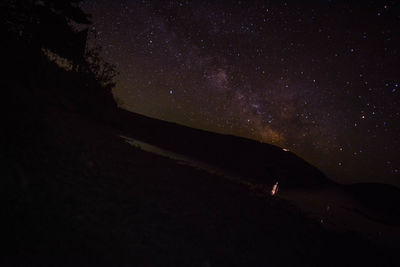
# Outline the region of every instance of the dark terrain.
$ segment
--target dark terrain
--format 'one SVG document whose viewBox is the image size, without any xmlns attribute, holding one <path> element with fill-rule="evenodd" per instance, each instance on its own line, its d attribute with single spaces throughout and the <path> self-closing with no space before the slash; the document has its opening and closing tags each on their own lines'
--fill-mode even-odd
<svg viewBox="0 0 400 267">
<path fill-rule="evenodd" d="M 176 164 L 170 160 L 136 150 L 120 140 L 113 128 L 73 113 L 67 112 L 53 106 L 47 106 L 45 112 L 45 136 L 24 149 L 20 158 L 12 162 L 8 191 L 9 200 L 7 217 L 10 251 L 6 260 L 11 265 L 108 265 L 117 266 L 126 264 L 148 266 L 172 265 L 197 266 L 237 266 L 266 265 L 270 266 L 347 265 L 364 265 L 368 263 L 382 263 L 382 250 L 350 233 L 341 235 L 328 232 L 295 209 L 280 201 L 251 191 L 244 187 L 194 169 Z"/>
<path fill-rule="evenodd" d="M 335 233 L 327 230 L 294 207 L 263 192 L 258 192 L 225 179 L 134 148 L 122 140 L 118 135 L 126 133 L 109 117 L 82 111 L 69 102 L 60 87 L 55 96 L 50 88 L 32 95 L 25 104 L 33 109 L 27 112 L 15 110 L 13 128 L 8 128 L 7 154 L 3 160 L 4 168 L 5 209 L 7 256 L 2 258 L 2 265 L 15 266 L 68 266 L 72 265 L 95 266 L 271 266 L 311 266 L 390 265 L 393 255 L 389 248 L 380 247 L 353 233 Z M 272 149 L 264 163 L 285 166 L 287 174 L 299 167 L 281 159 L 286 156 L 278 148 L 262 145 Z M 22 98 L 14 94 L 16 103 L 21 103 L 29 91 L 20 84 L 16 83 Z M 322 175 L 318 170 L 301 161 L 300 167 L 315 172 L 315 180 Z M 132 120 L 130 135 L 134 135 L 136 120 Z M 298 185 L 302 178 L 300 171 L 298 176 L 293 177 Z M 222 138 L 205 132 L 205 138 Z M 161 134 L 164 130 L 164 126 L 153 131 Z M 138 121 L 137 132 L 144 131 Z M 238 139 L 240 143 L 255 143 L 242 139 Z M 166 131 L 162 138 L 171 138 Z M 325 178 L 321 184 L 330 183 Z M 237 155 L 232 154 L 233 161 Z"/>
</svg>

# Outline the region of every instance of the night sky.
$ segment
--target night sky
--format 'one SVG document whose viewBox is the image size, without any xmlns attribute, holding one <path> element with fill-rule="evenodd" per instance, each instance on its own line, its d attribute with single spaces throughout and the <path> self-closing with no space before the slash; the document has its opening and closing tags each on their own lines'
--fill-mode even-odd
<svg viewBox="0 0 400 267">
<path fill-rule="evenodd" d="M 97 43 L 103 46 L 105 59 L 115 64 L 119 73 L 114 94 L 123 108 L 149 116 L 211 131 L 242 136 L 287 148 L 312 163 L 334 180 L 345 183 L 375 181 L 400 185 L 400 50 L 400 8 L 395 2 L 358 1 L 352 4 L 340 1 L 123 1 L 86 1 L 82 6 L 87 13 L 92 14 L 93 30 L 97 31 Z"/>
</svg>

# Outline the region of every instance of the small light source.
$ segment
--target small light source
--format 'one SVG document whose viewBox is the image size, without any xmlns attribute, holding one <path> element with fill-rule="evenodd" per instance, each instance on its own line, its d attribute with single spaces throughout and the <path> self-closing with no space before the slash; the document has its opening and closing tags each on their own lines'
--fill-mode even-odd
<svg viewBox="0 0 400 267">
<path fill-rule="evenodd" d="M 290 150 L 286 148 L 282 148 L 282 150 L 286 152 L 290 151 Z"/>
<path fill-rule="evenodd" d="M 278 182 L 276 182 L 273 186 L 271 191 L 271 195 L 273 196 L 277 194 L 278 190 Z"/>
</svg>

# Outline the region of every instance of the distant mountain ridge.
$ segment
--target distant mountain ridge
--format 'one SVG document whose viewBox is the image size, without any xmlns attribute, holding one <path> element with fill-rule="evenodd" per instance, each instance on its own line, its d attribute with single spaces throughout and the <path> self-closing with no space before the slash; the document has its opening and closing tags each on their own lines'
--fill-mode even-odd
<svg viewBox="0 0 400 267">
<path fill-rule="evenodd" d="M 230 135 L 219 134 L 180 125 L 147 117 L 139 114 L 123 110 L 118 110 L 117 118 L 117 123 L 124 135 L 153 144 L 176 153 L 180 153 L 231 171 L 257 183 L 271 185 L 278 181 L 282 186 L 291 187 L 291 186 L 300 187 L 304 186 L 309 187 L 333 184 L 335 183 L 328 179 L 322 172 L 293 153 L 282 149 L 276 146 Z"/>
<path fill-rule="evenodd" d="M 148 143 L 169 151 L 181 154 L 229 171 L 246 179 L 254 184 L 271 186 L 278 181 L 281 188 L 289 189 L 291 188 L 304 189 L 335 188 L 348 194 L 361 206 L 359 213 L 371 220 L 392 225 L 400 225 L 400 208 L 394 203 L 400 203 L 400 189 L 392 185 L 376 183 L 359 183 L 348 185 L 339 184 L 331 180 L 318 169 L 293 153 L 276 146 L 236 136 L 214 133 L 152 118 L 124 110 L 118 109 L 114 123 L 121 130 L 122 134 Z"/>
</svg>

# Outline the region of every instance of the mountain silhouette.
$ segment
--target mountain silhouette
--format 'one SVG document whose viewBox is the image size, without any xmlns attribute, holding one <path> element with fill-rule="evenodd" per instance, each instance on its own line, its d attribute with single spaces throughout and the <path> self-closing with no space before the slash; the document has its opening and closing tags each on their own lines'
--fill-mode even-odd
<svg viewBox="0 0 400 267">
<path fill-rule="evenodd" d="M 118 112 L 118 121 L 123 134 L 158 146 L 162 148 L 186 155 L 229 170 L 261 184 L 271 185 L 278 181 L 282 186 L 289 187 L 315 187 L 333 183 L 319 170 L 296 155 L 291 152 L 285 151 L 278 147 L 271 145 L 240 137 L 213 133 L 151 118 L 136 113 L 120 110 Z"/>
</svg>

